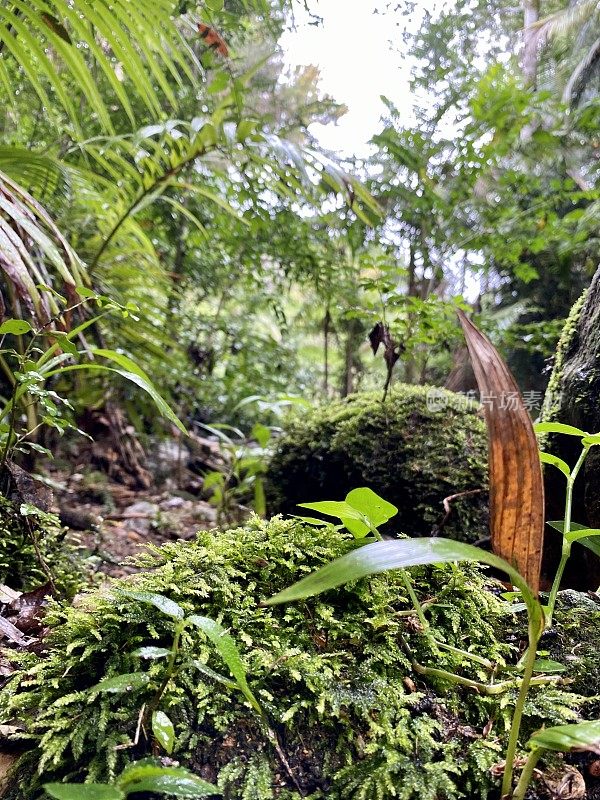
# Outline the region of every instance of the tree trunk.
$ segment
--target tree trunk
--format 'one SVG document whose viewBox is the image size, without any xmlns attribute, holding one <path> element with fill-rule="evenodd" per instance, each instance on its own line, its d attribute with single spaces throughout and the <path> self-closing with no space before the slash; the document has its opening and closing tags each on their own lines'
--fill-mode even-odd
<svg viewBox="0 0 600 800">
<path fill-rule="evenodd" d="M 600 431 L 600 306 L 600 271 L 599 267 L 590 286 L 574 306 L 561 335 L 554 366 L 545 398 L 543 419 L 573 425 L 587 432 L 595 433 Z M 575 484 L 573 503 L 573 521 L 594 528 L 600 528 L 600 447 L 592 447 L 582 470 Z M 573 588 L 597 588 L 600 583 L 600 564 L 598 558 L 583 546 L 575 546 L 571 562 L 571 575 L 566 577 Z M 545 473 L 547 508 L 547 519 L 562 519 L 564 515 L 565 482 L 563 474 L 547 466 Z M 581 450 L 580 440 L 573 436 L 557 434 L 548 437 L 543 444 L 544 449 L 562 458 L 573 468 Z M 558 542 L 548 531 L 549 559 Z"/>
<path fill-rule="evenodd" d="M 536 88 L 537 78 L 538 56 L 538 48 L 536 31 L 532 27 L 538 22 L 540 14 L 540 0 L 523 0 L 524 30 L 524 41 L 522 61 L 522 67 L 523 75 L 526 85 L 532 88 Z"/>
</svg>

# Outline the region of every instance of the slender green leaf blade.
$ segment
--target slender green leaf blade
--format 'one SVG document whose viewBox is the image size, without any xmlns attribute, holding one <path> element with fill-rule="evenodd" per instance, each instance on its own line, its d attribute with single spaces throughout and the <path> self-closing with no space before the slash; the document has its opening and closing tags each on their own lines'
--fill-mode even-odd
<svg viewBox="0 0 600 800">
<path fill-rule="evenodd" d="M 60 800 L 124 800 L 125 795 L 121 790 L 116 787 L 100 784 L 70 784 L 50 783 L 44 785 L 44 789 L 50 797 Z"/>
<path fill-rule="evenodd" d="M 171 653 L 170 649 L 154 646 L 144 646 L 133 651 L 133 655 L 146 659 L 158 659 L 168 657 Z"/>
<path fill-rule="evenodd" d="M 583 751 L 590 751 L 600 755 L 600 720 L 596 720 L 573 724 L 549 727 L 536 732 L 529 741 L 529 746 L 562 752 Z"/>
<path fill-rule="evenodd" d="M 585 431 L 573 426 L 561 423 L 550 422 L 534 423 L 534 431 L 537 433 L 549 432 L 547 433 L 561 433 L 580 437 L 584 437 L 588 435 Z"/>
<path fill-rule="evenodd" d="M 155 606 L 159 610 L 163 613 L 175 619 L 184 619 L 184 612 L 181 606 L 175 602 L 161 594 L 143 591 L 124 590 L 120 590 L 118 594 L 137 601 Z"/>
<path fill-rule="evenodd" d="M 546 464 L 550 464 L 558 469 L 568 478 L 570 477 L 571 471 L 567 463 L 562 459 L 552 454 L 541 451 L 539 455 L 542 463 Z"/>
<path fill-rule="evenodd" d="M 377 542 L 363 546 L 333 561 L 267 600 L 264 605 L 273 605 L 306 598 L 340 586 L 348 582 L 357 580 L 389 570 L 427 564 L 445 563 L 459 561 L 478 561 L 502 570 L 509 576 L 513 584 L 520 589 L 527 604 L 541 620 L 541 610 L 538 603 L 534 599 L 531 589 L 521 576 L 507 562 L 491 553 L 483 551 L 471 545 L 442 538 L 422 538 L 416 539 Z"/>
<path fill-rule="evenodd" d="M 175 732 L 173 724 L 167 714 L 162 711 L 158 710 L 152 714 L 152 730 L 156 739 L 166 752 L 171 756 L 175 740 Z"/>
<path fill-rule="evenodd" d="M 232 636 L 217 622 L 209 618 L 197 615 L 188 616 L 188 622 L 202 630 L 215 647 L 237 682 L 240 689 L 252 706 L 258 713 L 263 714 L 260 705 L 251 690 L 247 682 L 246 671 L 240 653 Z"/>
</svg>

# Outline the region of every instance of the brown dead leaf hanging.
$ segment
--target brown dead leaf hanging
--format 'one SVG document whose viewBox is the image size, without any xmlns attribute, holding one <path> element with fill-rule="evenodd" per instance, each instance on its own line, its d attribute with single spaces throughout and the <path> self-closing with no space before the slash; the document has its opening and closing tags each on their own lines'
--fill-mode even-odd
<svg viewBox="0 0 600 800">
<path fill-rule="evenodd" d="M 537 443 L 531 420 L 513 376 L 492 344 L 460 310 L 459 317 L 473 365 L 485 414 L 489 443 L 490 492 L 490 519 L 492 550 L 511 564 L 522 574 L 537 595 L 539 588 L 544 528 L 544 501 L 542 472 Z"/>
<path fill-rule="evenodd" d="M 389 327 L 382 322 L 378 322 L 369 334 L 369 340 L 374 355 L 376 355 L 380 345 L 384 345 L 384 358 L 387 369 L 387 374 L 384 389 L 384 400 L 385 400 L 391 381 L 394 366 L 400 357 L 401 347 L 392 337 Z"/>
</svg>

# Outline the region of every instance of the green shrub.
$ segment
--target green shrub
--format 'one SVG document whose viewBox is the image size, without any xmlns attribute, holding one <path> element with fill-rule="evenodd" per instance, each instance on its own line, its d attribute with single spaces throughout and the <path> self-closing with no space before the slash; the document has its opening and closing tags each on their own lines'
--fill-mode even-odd
<svg viewBox="0 0 600 800">
<path fill-rule="evenodd" d="M 16 503 L 0 495 L 0 582 L 18 591 L 28 591 L 48 583 L 48 577 L 41 564 L 34 543 L 34 538 L 40 553 L 52 575 L 57 589 L 63 594 L 71 596 L 82 586 L 82 571 L 74 556 L 74 549 L 65 543 L 63 529 L 57 516 L 39 511 L 31 514 L 26 518 L 22 515 Z"/>
<path fill-rule="evenodd" d="M 0 694 L 0 719 L 23 725 L 29 747 L 8 800 L 39 798 L 42 782 L 61 780 L 109 781 L 124 764 L 149 752 L 142 733 L 138 745 L 131 746 L 144 704 L 149 705 L 164 680 L 164 660 L 143 660 L 132 651 L 147 645 L 170 647 L 174 621 L 153 607 L 125 597 L 123 589 L 157 592 L 176 600 L 186 610 L 214 618 L 230 629 L 244 657 L 252 689 L 265 710 L 305 796 L 315 800 L 373 800 L 393 796 L 402 800 L 427 800 L 486 797 L 491 784 L 490 766 L 500 760 L 514 693 L 488 697 L 438 679 L 424 683 L 412 669 L 401 641 L 406 639 L 418 661 L 474 676 L 479 666 L 453 652 L 436 652 L 412 615 L 404 586 L 397 572 L 362 581 L 305 602 L 271 608 L 260 607 L 259 601 L 354 546 L 349 536 L 332 528 L 316 529 L 280 517 L 268 522 L 254 518 L 242 529 L 199 533 L 197 541 L 170 543 L 140 559 L 147 571 L 112 583 L 109 588 L 86 594 L 75 606 L 55 605 L 48 618 L 52 628 L 46 653 L 29 661 Z M 182 666 L 161 697 L 160 707 L 175 724 L 174 758 L 207 780 L 218 782 L 227 800 L 299 800 L 300 796 L 241 693 L 210 678 L 202 664 L 223 673 L 218 655 L 198 630 L 187 628 L 182 645 L 202 667 Z M 419 597 L 432 601 L 427 611 L 436 638 L 501 664 L 512 651 L 495 637 L 504 607 L 476 566 L 411 569 Z M 546 686 L 530 693 L 527 730 L 572 717 L 573 697 Z M 142 670 L 150 677 L 145 685 L 121 694 L 90 691 L 101 679 Z"/>
<path fill-rule="evenodd" d="M 400 509 L 393 525 L 410 535 L 430 535 L 434 526 L 444 518 L 443 498 L 465 491 L 483 490 L 452 502 L 452 512 L 444 527 L 443 536 L 472 542 L 488 534 L 487 489 L 487 440 L 485 426 L 477 413 L 477 407 L 460 395 L 435 388 L 441 409 L 428 407 L 427 398 L 433 387 L 399 385 L 383 403 L 381 393 L 357 394 L 306 413 L 294 422 L 277 444 L 266 478 L 266 491 L 271 513 L 302 513 L 297 503 L 341 498 L 357 486 L 368 486 Z"/>
</svg>

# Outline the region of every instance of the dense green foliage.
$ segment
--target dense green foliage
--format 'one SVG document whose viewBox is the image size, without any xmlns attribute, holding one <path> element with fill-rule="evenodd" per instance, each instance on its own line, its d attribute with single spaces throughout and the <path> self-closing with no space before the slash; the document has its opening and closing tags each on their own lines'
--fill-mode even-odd
<svg viewBox="0 0 600 800">
<path fill-rule="evenodd" d="M 487 534 L 487 440 L 484 425 L 475 405 L 462 396 L 425 386 L 417 387 L 398 385 L 383 402 L 380 392 L 359 394 L 302 413 L 289 427 L 285 435 L 278 441 L 268 469 L 266 492 L 271 511 L 299 514 L 298 503 L 339 498 L 356 486 L 368 486 L 399 508 L 393 527 L 410 535 L 428 535 L 446 516 L 443 502 L 446 497 L 465 491 L 480 490 L 451 502 L 451 512 L 444 526 L 444 535 L 473 542 Z"/>
<path fill-rule="evenodd" d="M 64 543 L 64 531 L 57 517 L 32 508 L 24 514 L 20 512 L 20 505 L 0 496 L 0 582 L 18 591 L 29 591 L 48 583 L 48 570 L 60 592 L 70 597 L 83 585 L 83 567 L 78 561 L 76 549 Z M 46 566 L 46 571 L 40 561 L 40 556 Z"/>
<path fill-rule="evenodd" d="M 162 593 L 177 601 L 185 610 L 217 618 L 230 630 L 243 654 L 252 688 L 275 728 L 291 768 L 307 796 L 372 800 L 392 792 L 399 798 L 486 797 L 492 779 L 488 769 L 499 759 L 513 695 L 487 697 L 434 678 L 422 683 L 411 669 L 401 642 L 405 637 L 418 660 L 455 671 L 478 672 L 477 664 L 449 651 L 433 652 L 431 642 L 418 631 L 402 581 L 395 574 L 364 581 L 299 605 L 265 609 L 258 602 L 305 573 L 354 547 L 348 536 L 331 528 L 317 529 L 279 519 L 266 523 L 255 519 L 243 529 L 200 534 L 195 542 L 169 544 L 140 559 L 148 571 L 80 597 L 74 607 L 55 605 L 48 619 L 53 627 L 44 658 L 29 657 L 29 665 L 13 678 L 1 698 L 3 720 L 20 719 L 29 748 L 9 797 L 34 798 L 40 780 L 109 778 L 127 761 L 140 756 L 149 746 L 142 737 L 137 746 L 121 748 L 132 741 L 143 704 L 150 702 L 164 675 L 164 661 L 140 659 L 133 650 L 145 645 L 170 646 L 173 619 L 120 593 L 131 588 Z M 223 665 L 201 634 L 188 631 L 182 644 L 200 663 L 177 672 L 161 698 L 161 707 L 175 723 L 174 757 L 221 786 L 225 797 L 264 800 L 299 796 L 242 695 L 212 679 L 203 664 L 222 673 Z M 442 641 L 500 663 L 511 657 L 511 648 L 496 639 L 503 624 L 503 605 L 476 567 L 449 566 L 412 570 L 418 594 L 431 600 L 428 611 L 434 634 Z M 574 717 L 578 698 L 548 687 L 532 693 L 527 709 L 527 730 Z M 150 680 L 125 693 L 110 694 L 94 688 L 100 680 L 142 670 Z M 492 732 L 482 738 L 481 730 L 493 718 Z"/>
</svg>

